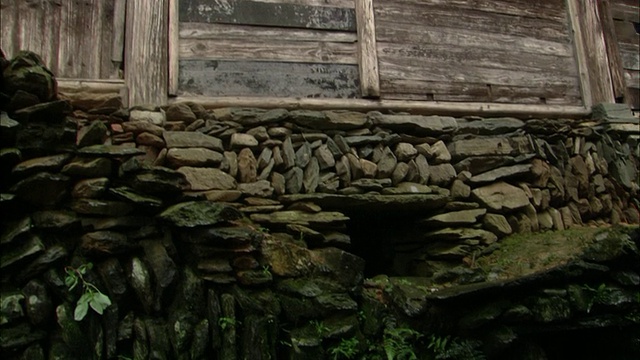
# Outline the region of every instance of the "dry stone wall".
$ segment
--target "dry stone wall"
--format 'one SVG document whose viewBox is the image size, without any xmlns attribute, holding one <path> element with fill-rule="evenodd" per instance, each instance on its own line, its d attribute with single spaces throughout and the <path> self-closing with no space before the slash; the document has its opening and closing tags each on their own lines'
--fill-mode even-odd
<svg viewBox="0 0 640 360">
<path fill-rule="evenodd" d="M 322 358 L 327 343 L 360 332 L 361 289 L 367 259 L 354 254 L 349 226 L 352 217 L 367 213 L 379 219 L 388 211 L 411 218 L 411 225 L 383 242 L 368 246 L 389 248 L 395 256 L 389 269 L 399 274 L 450 281 L 479 254 L 491 252 L 507 234 L 564 229 L 585 224 L 638 223 L 638 120 L 614 105 L 598 107 L 595 119 L 569 120 L 425 116 L 395 114 L 273 109 L 207 109 L 192 103 L 122 109 L 105 106 L 83 111 L 52 95 L 42 101 L 16 91 L 3 97 L 1 164 L 3 173 L 1 206 L 3 215 L 2 250 L 2 352 L 16 359 L 116 358 L 121 354 L 137 359 L 203 359 L 215 355 L 222 359 Z M 74 321 L 74 307 L 83 290 L 65 287 L 65 271 L 90 263 L 95 266 L 85 274 L 87 281 L 98 286 L 113 302 L 101 316 L 92 313 L 82 322 Z"/>
</svg>

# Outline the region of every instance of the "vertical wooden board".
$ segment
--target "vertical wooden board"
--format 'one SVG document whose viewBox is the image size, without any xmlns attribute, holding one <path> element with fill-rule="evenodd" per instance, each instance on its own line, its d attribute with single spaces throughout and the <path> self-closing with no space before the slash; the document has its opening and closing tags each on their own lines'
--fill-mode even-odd
<svg viewBox="0 0 640 360">
<path fill-rule="evenodd" d="M 81 52 L 84 59 L 81 77 L 88 79 L 99 79 L 101 74 L 101 68 L 102 38 L 104 34 L 103 29 L 104 20 L 103 17 L 103 3 L 112 0 L 93 0 L 82 2 L 84 6 L 82 10 L 83 18 L 83 23 L 82 27 L 85 31 L 82 37 L 83 38 Z M 110 47 L 105 47 L 106 52 Z"/>
<path fill-rule="evenodd" d="M 168 0 L 149 0 L 145 1 L 128 1 L 126 13 L 125 76 L 125 83 L 129 90 L 129 106 L 144 104 L 165 104 L 167 100 L 168 74 Z"/>
<path fill-rule="evenodd" d="M 39 2 L 23 1 L 16 1 L 19 6 L 18 15 L 18 19 L 20 38 L 20 50 L 27 50 L 32 51 L 46 58 L 42 53 L 43 37 L 42 39 L 43 32 L 44 12 L 43 3 Z"/>
<path fill-rule="evenodd" d="M 125 26 L 126 6 L 126 0 L 114 0 L 114 5 L 113 28 L 114 33 L 111 54 L 111 59 L 113 62 L 122 63 L 124 59 Z"/>
<path fill-rule="evenodd" d="M 598 4 L 599 13 L 603 29 L 603 33 L 607 55 L 609 62 L 609 68 L 614 96 L 616 100 L 626 98 L 626 87 L 622 70 L 623 70 L 623 66 L 614 25 L 609 0 L 600 0 Z"/>
<path fill-rule="evenodd" d="M 179 63 L 179 52 L 180 32 L 178 12 L 179 12 L 179 0 L 169 0 L 169 10 L 168 29 L 169 34 L 168 43 L 169 41 L 168 56 L 169 69 L 168 80 L 168 93 L 171 97 L 177 95 L 178 89 Z"/>
<path fill-rule="evenodd" d="M 0 37 L 0 47 L 7 58 L 11 58 L 16 54 L 19 49 L 20 37 L 19 28 L 17 25 L 17 18 L 18 6 L 15 0 L 0 0 L 0 28 L 1 32 Z"/>
<path fill-rule="evenodd" d="M 69 78 L 80 78 L 82 71 L 82 54 L 79 52 L 82 47 L 82 38 L 84 31 L 82 28 L 82 17 L 87 16 L 80 12 L 76 1 L 68 0 L 61 1 L 62 6 L 61 11 L 61 19 L 59 37 L 58 70 L 58 76 Z"/>
<path fill-rule="evenodd" d="M 45 63 L 52 72 L 57 75 L 58 73 L 58 61 L 60 42 L 60 31 L 61 1 L 47 1 L 44 3 L 45 9 L 45 13 L 43 27 L 43 39 L 42 50 L 43 54 L 47 54 Z"/>
<path fill-rule="evenodd" d="M 590 84 L 592 91 L 593 104 L 611 102 L 615 102 L 609 69 L 609 63 L 604 42 L 602 25 L 600 21 L 598 6 L 596 0 L 584 0 L 580 2 L 580 17 L 583 24 L 583 40 L 586 46 L 589 50 L 587 54 L 588 66 L 590 74 Z"/>
<path fill-rule="evenodd" d="M 100 52 L 100 79 L 118 79 L 118 74 L 119 64 L 114 64 L 111 59 L 112 57 L 112 48 L 114 40 L 114 20 L 115 0 L 102 0 L 102 8 L 100 21 L 102 28 Z"/>
<path fill-rule="evenodd" d="M 359 88 L 358 67 L 354 65 L 268 62 L 244 61 L 189 60 L 181 60 L 179 76 L 179 94 L 188 96 L 192 95 L 209 96 L 239 96 L 329 98 L 358 98 Z"/>
<path fill-rule="evenodd" d="M 358 58 L 361 92 L 363 97 L 375 98 L 380 97 L 380 84 L 376 40 L 373 0 L 361 0 L 356 2 L 355 13 L 356 11 L 358 44 Z"/>
<path fill-rule="evenodd" d="M 588 65 L 587 52 L 586 44 L 583 39 L 583 27 L 580 18 L 580 5 L 579 0 L 567 0 L 567 6 L 570 28 L 573 34 L 573 39 L 576 61 L 578 68 L 583 104 L 589 110 L 593 104 L 593 98 L 591 90 L 591 83 Z"/>
<path fill-rule="evenodd" d="M 195 22 L 218 23 L 253 25 L 322 29 L 352 31 L 356 30 L 355 14 L 353 10 L 346 8 L 311 6 L 286 3 L 276 3 L 247 0 L 180 0 L 179 13 L 180 22 Z"/>
</svg>

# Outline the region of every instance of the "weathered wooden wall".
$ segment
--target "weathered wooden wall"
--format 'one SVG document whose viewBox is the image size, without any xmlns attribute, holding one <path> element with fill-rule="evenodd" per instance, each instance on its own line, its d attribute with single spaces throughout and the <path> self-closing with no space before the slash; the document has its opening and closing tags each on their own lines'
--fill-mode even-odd
<svg viewBox="0 0 640 360">
<path fill-rule="evenodd" d="M 178 7 L 179 26 L 177 55 L 178 67 L 177 95 L 306 97 L 311 98 L 353 98 L 359 96 L 359 82 L 356 49 L 356 24 L 353 0 L 180 0 Z"/>
<path fill-rule="evenodd" d="M 568 23 L 565 2 L 556 0 L 507 0 L 485 1 L 453 0 L 449 1 L 429 0 L 375 0 L 374 4 L 382 99 L 436 100 L 442 101 L 532 103 L 575 105 L 581 104 L 579 80 Z"/>
<path fill-rule="evenodd" d="M 623 69 L 623 74 L 627 88 L 627 102 L 636 110 L 640 109 L 640 38 L 638 24 L 640 24 L 640 3 L 636 0 L 611 0 L 610 6 L 614 29 Z"/>
<path fill-rule="evenodd" d="M 20 50 L 31 50 L 41 55 L 46 64 L 58 77 L 65 78 L 100 79 L 115 79 L 122 78 L 121 68 L 124 46 L 124 18 L 123 5 L 127 0 L 2 0 L 0 4 L 0 23 L 1 29 L 0 46 L 8 57 L 12 57 Z"/>
</svg>

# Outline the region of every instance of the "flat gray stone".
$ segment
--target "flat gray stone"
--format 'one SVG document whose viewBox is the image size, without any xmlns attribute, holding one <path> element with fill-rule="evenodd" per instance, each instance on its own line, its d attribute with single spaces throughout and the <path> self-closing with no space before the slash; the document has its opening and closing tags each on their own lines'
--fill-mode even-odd
<svg viewBox="0 0 640 360">
<path fill-rule="evenodd" d="M 236 188 L 236 180 L 228 174 L 218 169 L 208 168 L 185 167 L 178 168 L 177 172 L 183 174 L 190 186 L 190 190 L 194 191 L 207 190 L 232 190 Z"/>
<path fill-rule="evenodd" d="M 506 218 L 502 215 L 489 213 L 484 216 L 483 221 L 483 226 L 486 230 L 490 231 L 496 235 L 501 238 L 505 236 L 510 235 L 513 231 L 511 227 Z"/>
<path fill-rule="evenodd" d="M 519 164 L 517 165 L 497 168 L 474 176 L 470 178 L 469 182 L 476 184 L 482 183 L 493 182 L 499 179 L 528 174 L 530 172 L 532 165 L 530 164 Z"/>
<path fill-rule="evenodd" d="M 503 182 L 496 183 L 472 190 L 472 196 L 483 205 L 488 208 L 495 211 L 510 211 L 522 208 L 530 204 L 527 195 L 523 190 L 519 188 Z"/>
<path fill-rule="evenodd" d="M 523 127 L 524 123 L 523 121 L 515 118 L 485 118 L 471 121 L 464 119 L 458 119 L 458 133 L 463 134 L 492 135 L 503 134 L 513 132 Z"/>
<path fill-rule="evenodd" d="M 404 132 L 405 131 L 417 130 L 430 135 L 439 135 L 456 131 L 458 127 L 457 121 L 453 117 L 439 116 L 403 115 L 388 115 L 377 112 L 370 112 L 368 116 L 374 125 L 379 125 L 392 130 Z"/>
<path fill-rule="evenodd" d="M 458 140 L 449 144 L 448 148 L 451 155 L 454 160 L 458 160 L 472 156 L 513 155 L 515 151 L 508 138 L 473 138 L 475 139 Z"/>
<path fill-rule="evenodd" d="M 49 172 L 58 172 L 71 158 L 72 154 L 61 154 L 36 158 L 24 161 L 15 166 L 12 171 L 13 174 L 21 177 L 44 171 Z"/>
<path fill-rule="evenodd" d="M 166 157 L 167 164 L 174 168 L 178 168 L 184 166 L 198 167 L 213 166 L 219 165 L 223 161 L 224 156 L 218 152 L 204 148 L 173 148 L 168 150 Z"/>
<path fill-rule="evenodd" d="M 447 227 L 458 225 L 471 225 L 476 223 L 478 218 L 487 213 L 486 209 L 475 209 L 471 210 L 467 210 L 451 212 L 437 215 L 421 220 L 420 223 L 430 226 Z"/>
<path fill-rule="evenodd" d="M 259 143 L 257 139 L 253 135 L 240 133 L 235 133 L 231 135 L 230 143 L 231 149 L 238 149 L 247 147 L 251 148 L 256 147 Z"/>
<path fill-rule="evenodd" d="M 77 150 L 77 153 L 81 155 L 90 155 L 97 156 L 114 157 L 133 156 L 140 155 L 144 155 L 147 153 L 145 151 L 134 147 L 114 145 L 91 145 L 93 146 L 84 147 Z"/>
<path fill-rule="evenodd" d="M 159 215 L 159 218 L 179 227 L 186 227 L 207 226 L 214 225 L 241 218 L 242 214 L 236 209 L 230 206 L 216 202 L 208 201 L 195 201 L 179 203 L 168 208 Z"/>
<path fill-rule="evenodd" d="M 220 152 L 224 151 L 222 142 L 220 139 L 198 132 L 174 131 L 165 131 L 163 134 L 167 148 L 185 148 L 198 147 L 205 148 Z"/>
</svg>

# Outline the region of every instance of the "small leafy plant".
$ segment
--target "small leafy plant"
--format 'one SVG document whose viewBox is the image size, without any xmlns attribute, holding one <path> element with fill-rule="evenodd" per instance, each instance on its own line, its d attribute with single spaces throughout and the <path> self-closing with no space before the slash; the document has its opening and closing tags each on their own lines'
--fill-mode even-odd
<svg viewBox="0 0 640 360">
<path fill-rule="evenodd" d="M 422 337 L 422 334 L 410 328 L 388 328 L 384 330 L 383 343 L 383 348 L 388 360 L 418 360 L 417 356 L 412 345 L 412 341 L 416 341 Z"/>
<path fill-rule="evenodd" d="M 345 359 L 352 359 L 359 353 L 358 349 L 359 341 L 355 337 L 348 339 L 341 339 L 341 342 L 337 346 L 330 348 L 330 353 L 334 360 Z"/>
<path fill-rule="evenodd" d="M 76 268 L 69 266 L 65 267 L 66 276 L 65 279 L 65 285 L 68 287 L 69 291 L 73 290 L 78 284 L 82 284 L 83 292 L 82 296 L 78 299 L 74 313 L 74 319 L 77 321 L 82 321 L 87 314 L 90 306 L 96 313 L 102 315 L 105 309 L 112 304 L 109 297 L 101 292 L 95 285 L 87 281 L 84 277 L 88 271 L 92 270 L 93 264 L 91 263 L 86 263 Z"/>
<path fill-rule="evenodd" d="M 220 317 L 218 321 L 218 324 L 223 331 L 231 327 L 236 326 L 237 322 L 235 319 L 236 318 L 226 317 Z"/>
<path fill-rule="evenodd" d="M 608 300 L 610 289 L 607 288 L 606 284 L 602 283 L 597 288 L 593 288 L 588 285 L 584 285 L 583 288 L 585 291 L 589 292 L 589 298 L 587 306 L 587 313 L 591 313 L 590 312 L 594 304 L 604 302 Z"/>
<path fill-rule="evenodd" d="M 428 347 L 437 360 L 444 360 L 449 359 L 456 360 L 460 359 L 469 360 L 484 360 L 485 358 L 484 354 L 478 349 L 481 345 L 481 342 L 472 340 L 457 338 L 451 338 L 451 336 L 440 336 L 432 335 Z"/>
<path fill-rule="evenodd" d="M 330 330 L 329 329 L 322 321 L 313 320 L 312 322 L 311 320 L 311 325 L 312 325 L 315 331 L 318 336 L 321 336 Z"/>
</svg>

